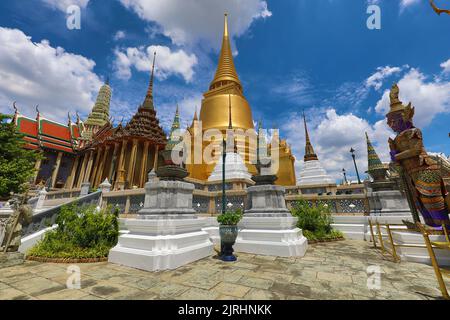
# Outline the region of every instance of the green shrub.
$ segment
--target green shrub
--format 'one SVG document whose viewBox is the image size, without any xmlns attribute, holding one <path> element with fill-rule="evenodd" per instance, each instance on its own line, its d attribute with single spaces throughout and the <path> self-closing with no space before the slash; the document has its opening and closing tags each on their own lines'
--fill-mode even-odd
<svg viewBox="0 0 450 320">
<path fill-rule="evenodd" d="M 79 207 L 75 204 L 68 206 L 64 206 L 56 220 L 58 227 L 54 230 L 47 233 L 42 240 L 28 252 L 28 255 L 52 258 L 83 258 L 106 257 L 109 251 L 117 242 L 119 233 L 118 218 L 118 210 L 112 211 L 110 206 L 97 212 L 95 206 Z"/>
<path fill-rule="evenodd" d="M 321 240 L 342 238 L 342 233 L 332 229 L 333 219 L 329 208 L 324 202 L 317 202 L 315 206 L 310 206 L 308 202 L 304 200 L 299 200 L 292 206 L 292 214 L 299 219 L 297 224 L 298 228 L 302 229 L 305 237 L 309 240 Z"/>
<path fill-rule="evenodd" d="M 240 209 L 238 209 L 234 211 L 228 211 L 222 214 L 221 214 L 217 217 L 217 221 L 222 225 L 237 225 L 242 218 L 243 217 L 242 210 Z"/>
</svg>

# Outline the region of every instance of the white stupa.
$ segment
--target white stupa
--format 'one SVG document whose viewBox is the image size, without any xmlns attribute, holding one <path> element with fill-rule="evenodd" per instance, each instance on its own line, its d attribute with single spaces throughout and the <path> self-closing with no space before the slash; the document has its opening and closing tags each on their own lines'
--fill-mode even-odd
<svg viewBox="0 0 450 320">
<path fill-rule="evenodd" d="M 309 137 L 305 116 L 303 114 L 304 120 L 306 141 L 304 163 L 300 172 L 297 184 L 299 186 L 324 185 L 336 184 L 336 181 L 329 176 L 326 171 L 322 166 L 316 154 L 315 153 Z"/>
<path fill-rule="evenodd" d="M 226 152 L 225 169 L 225 180 L 238 179 L 251 179 L 251 175 L 248 170 L 241 156 L 238 152 Z M 214 169 L 214 170 L 208 179 L 208 181 L 213 182 L 218 181 L 222 181 L 223 167 L 223 157 L 221 156 Z"/>
</svg>

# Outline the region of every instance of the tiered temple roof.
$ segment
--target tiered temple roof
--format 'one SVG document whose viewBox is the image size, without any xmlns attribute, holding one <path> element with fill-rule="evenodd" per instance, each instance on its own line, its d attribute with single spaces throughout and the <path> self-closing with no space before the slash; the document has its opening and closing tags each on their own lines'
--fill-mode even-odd
<svg viewBox="0 0 450 320">
<path fill-rule="evenodd" d="M 36 108 L 37 114 L 36 119 L 33 119 L 20 114 L 17 108 L 14 117 L 14 121 L 19 132 L 25 135 L 24 139 L 26 142 L 25 148 L 35 150 L 46 148 L 52 150 L 60 151 L 72 154 L 76 152 L 77 144 L 77 140 L 80 136 L 79 127 L 69 119 L 68 124 L 63 124 L 46 118 L 41 115 L 37 107 Z"/>
</svg>

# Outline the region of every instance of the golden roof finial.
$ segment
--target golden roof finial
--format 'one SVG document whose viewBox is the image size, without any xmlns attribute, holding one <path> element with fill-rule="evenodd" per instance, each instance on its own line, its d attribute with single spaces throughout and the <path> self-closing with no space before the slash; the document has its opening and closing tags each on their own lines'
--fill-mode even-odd
<svg viewBox="0 0 450 320">
<path fill-rule="evenodd" d="M 229 14 L 225 13 L 224 24 L 224 30 L 222 46 L 217 69 L 215 76 L 210 86 L 210 90 L 223 85 L 230 82 L 233 82 L 237 84 L 240 90 L 242 87 L 237 73 L 234 64 L 232 52 L 230 42 L 228 28 L 228 15 Z"/>
</svg>

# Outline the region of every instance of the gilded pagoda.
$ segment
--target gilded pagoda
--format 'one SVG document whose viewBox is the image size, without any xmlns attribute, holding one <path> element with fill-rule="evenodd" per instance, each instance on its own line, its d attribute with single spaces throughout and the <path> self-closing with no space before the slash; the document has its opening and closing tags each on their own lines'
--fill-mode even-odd
<svg viewBox="0 0 450 320">
<path fill-rule="evenodd" d="M 219 58 L 217 69 L 208 91 L 204 93 L 199 118 L 195 115 L 191 127 L 188 129 L 192 138 L 192 145 L 195 144 L 195 135 L 203 135 L 205 131 L 211 129 L 219 129 L 224 135 L 228 129 L 229 119 L 229 105 L 231 105 L 232 122 L 234 130 L 242 130 L 245 132 L 249 129 L 254 129 L 253 117 L 251 108 L 243 93 L 243 88 L 234 64 L 228 29 L 228 25 L 227 14 L 225 14 L 224 31 L 222 42 L 222 46 Z M 296 184 L 294 164 L 295 160 L 290 149 L 285 140 L 280 140 L 278 144 L 280 157 L 277 184 L 287 186 Z M 187 165 L 187 169 L 190 174 L 190 178 L 203 181 L 206 181 L 213 171 L 217 163 L 198 163 L 194 162 L 194 155 L 191 160 Z M 255 152 L 255 148 L 250 146 L 248 139 L 242 135 L 236 135 L 236 143 L 244 148 L 241 155 L 244 160 L 248 170 L 252 174 L 257 174 L 257 171 L 252 160 L 256 159 Z M 202 156 L 206 147 L 211 142 L 205 141 L 202 146 Z M 201 127 L 195 124 L 201 121 Z"/>
</svg>

